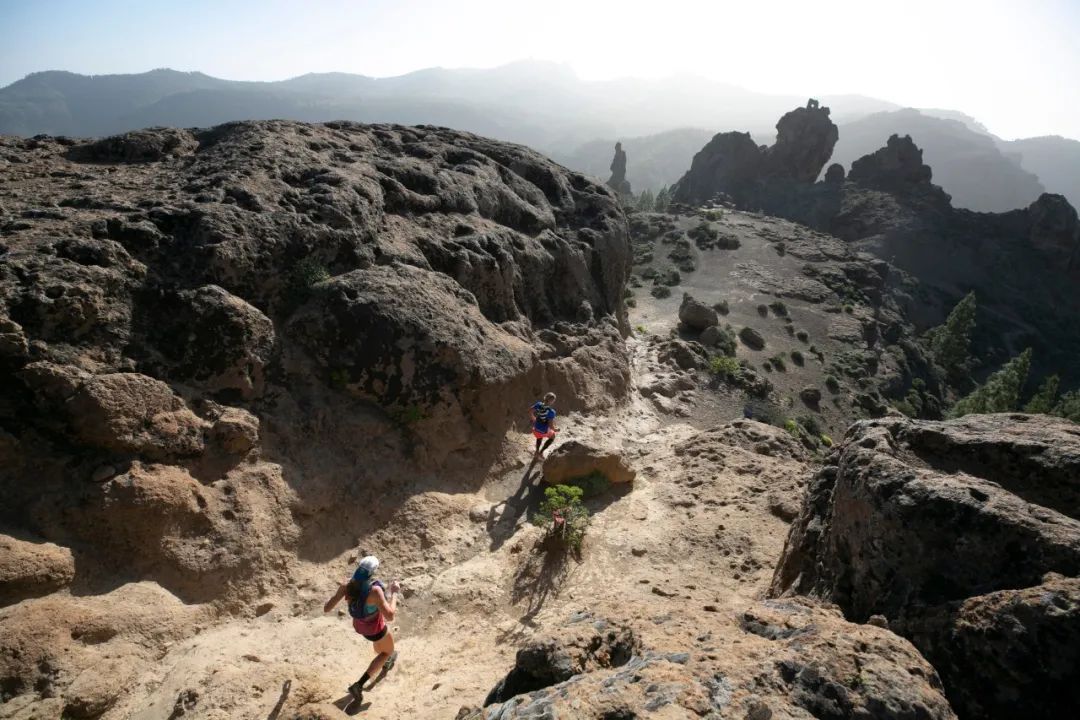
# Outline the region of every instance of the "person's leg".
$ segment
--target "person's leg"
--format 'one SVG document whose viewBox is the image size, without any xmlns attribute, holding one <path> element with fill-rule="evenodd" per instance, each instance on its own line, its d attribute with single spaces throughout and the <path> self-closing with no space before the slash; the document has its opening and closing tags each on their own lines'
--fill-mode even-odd
<svg viewBox="0 0 1080 720">
<path fill-rule="evenodd" d="M 377 654 L 369 666 L 366 675 L 370 678 L 375 677 L 382 669 L 384 665 L 394 651 L 394 641 L 391 633 L 387 632 L 384 637 L 374 643 L 374 649 Z"/>
<path fill-rule="evenodd" d="M 548 437 L 542 448 L 539 448 L 539 452 L 542 456 L 549 447 L 553 444 L 555 437 L 551 436 L 552 437 Z M 539 440 L 538 443 L 539 446 Z"/>
</svg>

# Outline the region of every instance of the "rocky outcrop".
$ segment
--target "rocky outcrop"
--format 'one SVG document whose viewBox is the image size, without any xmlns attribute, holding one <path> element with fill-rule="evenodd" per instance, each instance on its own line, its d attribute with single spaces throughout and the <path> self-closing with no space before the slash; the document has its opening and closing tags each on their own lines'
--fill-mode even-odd
<svg viewBox="0 0 1080 720">
<path fill-rule="evenodd" d="M 765 151 L 766 172 L 769 179 L 808 184 L 815 182 L 831 156 L 839 135 L 837 126 L 829 119 L 830 111 L 828 107 L 821 107 L 816 100 L 810 100 L 806 107 L 795 109 L 782 116 L 776 126 L 777 134 L 776 143 Z"/>
<path fill-rule="evenodd" d="M 845 171 L 843 166 L 837 163 L 833 163 L 827 169 L 823 178 L 826 183 L 834 184 L 843 182 L 845 178 Z"/>
<path fill-rule="evenodd" d="M 538 717 L 564 717 L 606 719 L 646 717 L 733 717 L 757 720 L 815 717 L 903 719 L 915 717 L 942 720 L 955 717 L 942 693 L 936 673 L 906 641 L 883 629 L 846 623 L 837 613 L 800 601 L 767 601 L 753 606 L 740 614 L 739 653 L 709 651 L 714 619 L 696 618 L 699 642 L 682 652 L 661 651 L 648 647 L 630 649 L 617 662 L 580 664 L 550 649 L 567 645 L 561 636 L 552 646 L 539 641 L 519 652 L 517 665 L 495 691 L 506 689 L 511 678 L 525 677 L 542 681 L 519 685 L 523 692 L 509 699 L 493 692 L 483 710 L 462 713 L 461 717 L 501 720 Z M 599 637 L 609 626 L 608 620 L 597 620 L 593 633 Z M 560 635 L 574 636 L 574 620 Z"/>
<path fill-rule="evenodd" d="M 755 204 L 762 194 L 770 194 L 780 188 L 814 183 L 830 156 L 838 137 L 838 128 L 829 118 L 829 108 L 820 106 L 812 99 L 805 108 L 798 108 L 784 115 L 776 125 L 777 139 L 772 147 L 758 147 L 748 133 L 729 132 L 717 134 L 693 159 L 691 167 L 674 188 L 673 199 L 678 202 L 693 204 L 708 201 L 719 195 L 728 195 L 740 204 Z"/>
<path fill-rule="evenodd" d="M 685 292 L 679 308 L 679 317 L 680 323 L 691 331 L 702 332 L 709 328 L 718 325 L 719 317 L 716 310 L 695 299 Z"/>
<path fill-rule="evenodd" d="M 0 535 L 0 606 L 9 605 L 24 599 L 48 594 L 69 585 L 75 574 L 75 564 L 70 549 L 50 543 L 32 543 L 5 535 Z"/>
<path fill-rule="evenodd" d="M 1052 718 L 1080 700 L 1067 666 L 1074 667 L 1054 650 L 1059 640 L 1074 646 L 1080 640 L 1077 610 L 1080 598 L 1075 580 L 1080 574 L 1080 437 L 1073 423 L 1044 416 L 990 415 L 937 423 L 891 418 L 857 424 L 811 483 L 799 517 L 795 521 L 770 591 L 775 595 L 801 593 L 827 599 L 840 605 L 848 618 L 862 623 L 876 614 L 886 617 L 890 627 L 912 640 L 940 672 L 947 691 L 961 717 L 1010 717 L 1026 711 Z M 999 653 L 1001 643 L 1013 644 L 998 632 L 1016 636 L 1016 652 Z"/>
<path fill-rule="evenodd" d="M 608 449 L 575 440 L 558 444 L 544 463 L 543 472 L 545 481 L 551 484 L 560 484 L 598 472 L 610 483 L 631 483 L 636 476 L 636 472 L 617 449 Z"/>
<path fill-rule="evenodd" d="M 617 142 L 615 146 L 614 155 L 610 167 L 611 175 L 606 184 L 619 195 L 624 196 L 628 196 L 632 194 L 631 186 L 629 182 L 626 178 L 627 162 L 627 156 L 625 151 L 623 150 L 621 142 Z"/>
<path fill-rule="evenodd" d="M 48 696 L 65 699 L 65 715 L 90 717 L 113 703 L 115 686 L 86 671 L 115 649 L 90 643 L 71 653 L 76 636 L 61 633 L 32 656 L 22 623 L 52 589 L 98 595 L 148 579 L 190 605 L 213 602 L 220 611 L 247 613 L 252 600 L 287 584 L 298 555 L 321 563 L 346 551 L 409 498 L 401 477 L 437 477 L 448 487 L 471 487 L 489 466 L 513 423 L 543 389 L 556 391 L 568 410 L 598 409 L 622 402 L 630 383 L 623 339 L 629 331 L 623 299 L 630 258 L 625 217 L 611 191 L 524 148 L 439 128 L 245 121 L 200 131 L 152 129 L 97 141 L 0 138 L 0 464 L 0 522 L 14 538 L 36 538 L 32 549 L 18 543 L 2 569 L 3 601 L 31 605 L 0 638 L 3 697 L 45 686 L 42 675 L 55 677 Z M 148 629 L 140 647 L 159 658 L 165 636 Z"/>
</svg>

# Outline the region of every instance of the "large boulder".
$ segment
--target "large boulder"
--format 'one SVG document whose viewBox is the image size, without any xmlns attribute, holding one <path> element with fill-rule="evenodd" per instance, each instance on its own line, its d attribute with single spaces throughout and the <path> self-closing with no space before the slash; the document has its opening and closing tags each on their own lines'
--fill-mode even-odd
<svg viewBox="0 0 1080 720">
<path fill-rule="evenodd" d="M 161 314 L 147 330 L 156 348 L 168 360 L 162 364 L 161 373 L 176 379 L 193 382 L 208 394 L 233 393 L 241 399 L 252 399 L 262 394 L 265 386 L 265 375 L 275 344 L 275 332 L 272 321 L 258 309 L 215 284 L 167 295 L 158 300 L 162 307 Z"/>
<path fill-rule="evenodd" d="M 1053 718 L 1062 707 L 1080 702 L 1079 690 L 1062 679 L 1063 664 L 1034 658 L 1055 655 L 1059 637 L 1071 645 L 1080 644 L 1080 630 L 1075 609 L 1080 603 L 1080 588 L 1072 581 L 1044 580 L 1047 572 L 1073 579 L 1080 575 L 1080 436 L 1071 422 L 1045 416 L 989 415 L 937 423 L 893 417 L 856 424 L 810 485 L 799 517 L 795 520 L 770 590 L 775 595 L 805 593 L 837 603 L 851 620 L 864 621 L 878 614 L 915 643 L 937 667 L 953 702 L 964 716 L 1010 717 L 1022 711 Z M 1016 652 L 1000 655 L 996 628 L 1013 628 L 1024 637 Z M 988 694 L 987 678 L 1014 678 Z"/>
<path fill-rule="evenodd" d="M 194 415 L 168 385 L 156 379 L 137 373 L 112 373 L 92 377 L 76 391 L 66 408 L 73 434 L 81 441 L 92 446 L 119 453 L 131 453 L 158 460 L 200 454 L 204 448 L 207 423 Z"/>
<path fill-rule="evenodd" d="M 729 638 L 739 653 L 711 652 L 714 632 L 721 632 L 715 619 L 694 617 L 694 628 L 701 645 L 682 651 L 623 645 L 617 662 L 575 663 L 576 652 L 563 650 L 579 619 L 574 617 L 551 639 L 531 644 L 521 651 L 514 669 L 490 694 L 483 712 L 463 715 L 491 720 L 546 717 L 563 717 L 607 719 L 649 717 L 726 717 L 755 720 L 798 720 L 806 718 L 905 720 L 951 720 L 955 718 L 933 669 L 908 642 L 884 629 L 847 623 L 835 612 L 804 602 L 772 601 L 753 605 L 739 615 L 737 635 Z M 593 645 L 603 650 L 608 620 L 596 620 Z M 521 692 L 507 699 L 506 694 L 514 689 Z M 511 678 L 528 681 L 511 685 Z"/>
<path fill-rule="evenodd" d="M 719 321 L 719 316 L 715 309 L 695 299 L 685 292 L 679 308 L 679 319 L 684 326 L 693 331 L 701 332 L 712 326 L 716 326 Z"/>
<path fill-rule="evenodd" d="M 632 482 L 637 473 L 618 450 L 601 448 L 595 445 L 574 440 L 557 444 L 545 461 L 543 471 L 545 481 L 551 484 L 562 484 L 569 480 L 586 476 L 594 472 L 602 473 L 609 482 L 618 484 Z"/>
<path fill-rule="evenodd" d="M 766 151 L 767 174 L 770 178 L 805 184 L 815 182 L 831 155 L 839 136 L 838 127 L 829 119 L 830 111 L 828 107 L 822 107 L 814 100 L 810 100 L 806 107 L 798 108 L 785 114 L 776 124 L 777 136 L 776 143 Z"/>
<path fill-rule="evenodd" d="M 8 605 L 32 597 L 48 594 L 69 585 L 75 574 L 75 563 L 70 549 L 50 543 L 34 543 L 0 534 L 0 606 Z"/>
</svg>

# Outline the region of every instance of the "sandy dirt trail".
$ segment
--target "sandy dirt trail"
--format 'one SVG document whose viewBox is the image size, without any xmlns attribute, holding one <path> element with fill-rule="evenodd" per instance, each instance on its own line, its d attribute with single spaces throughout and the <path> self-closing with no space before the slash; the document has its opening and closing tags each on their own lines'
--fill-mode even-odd
<svg viewBox="0 0 1080 720">
<path fill-rule="evenodd" d="M 385 578 L 401 577 L 407 590 L 393 627 L 399 653 L 398 665 L 365 699 L 362 716 L 372 718 L 453 718 L 462 706 L 480 706 L 492 686 L 509 670 L 520 642 L 579 613 L 602 614 L 610 610 L 635 617 L 656 628 L 653 642 L 678 641 L 658 621 L 686 601 L 734 613 L 763 591 L 787 528 L 761 504 L 695 499 L 701 480 L 673 483 L 685 460 L 675 457 L 676 447 L 698 434 L 689 423 L 666 424 L 636 392 L 629 407 L 610 417 L 567 416 L 561 439 L 622 438 L 624 453 L 640 472 L 631 489 L 614 490 L 592 501 L 593 516 L 581 560 L 553 557 L 535 548 L 543 533 L 527 522 L 527 510 L 541 491 L 539 473 L 523 463 L 531 454 L 530 436 L 508 437 L 508 467 L 474 494 L 448 495 L 433 492 L 414 499 L 415 506 L 443 517 L 448 507 L 456 510 L 444 536 L 456 538 L 457 547 L 430 547 L 429 557 L 402 566 L 389 547 L 381 552 Z M 307 566 L 297 595 L 274 600 L 274 607 L 259 618 L 222 624 L 174 646 L 107 717 L 161 720 L 182 717 L 275 719 L 290 717 L 307 702 L 348 704 L 346 689 L 372 658 L 371 646 L 352 631 L 343 608 L 325 616 L 321 608 L 337 580 L 350 572 L 355 552 L 328 566 Z M 741 474 L 720 468 L 709 476 L 719 496 L 759 498 L 742 486 L 760 482 L 753 466 Z M 754 556 L 750 569 L 735 562 L 720 564 L 733 550 L 709 546 L 718 516 L 735 553 Z M 636 374 L 650 361 L 647 343 L 631 338 Z M 446 563 L 435 557 L 470 555 L 462 562 Z"/>
</svg>

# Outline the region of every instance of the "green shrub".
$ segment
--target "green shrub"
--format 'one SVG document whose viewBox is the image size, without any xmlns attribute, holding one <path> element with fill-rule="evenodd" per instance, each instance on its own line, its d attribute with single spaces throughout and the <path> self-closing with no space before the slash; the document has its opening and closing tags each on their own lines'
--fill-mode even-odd
<svg viewBox="0 0 1080 720">
<path fill-rule="evenodd" d="M 721 300 L 713 305 L 714 310 L 721 315 L 726 315 L 730 313 L 729 304 L 727 300 Z"/>
<path fill-rule="evenodd" d="M 830 375 L 825 377 L 824 381 L 825 387 L 832 393 L 838 393 L 840 389 L 840 385 L 838 380 L 834 376 Z"/>
<path fill-rule="evenodd" d="M 644 335 L 648 334 L 647 328 L 643 325 L 639 325 L 635 326 L 635 332 L 640 335 Z"/>
<path fill-rule="evenodd" d="M 804 342 L 808 342 L 809 335 L 808 335 L 807 331 L 803 330 L 799 330 L 794 334 L 800 341 Z"/>
<path fill-rule="evenodd" d="M 822 443 L 825 447 L 833 447 L 834 443 L 833 439 L 829 435 L 825 434 L 821 434 L 820 439 Z"/>
<path fill-rule="evenodd" d="M 741 365 L 734 357 L 726 356 L 715 356 L 710 359 L 710 371 L 715 375 L 728 379 L 733 379 L 737 378 L 741 370 Z"/>
<path fill-rule="evenodd" d="M 759 315 L 765 318 L 768 314 L 768 306 L 764 304 L 759 304 L 756 309 Z"/>
<path fill-rule="evenodd" d="M 806 360 L 800 350 L 794 350 L 790 352 L 790 356 L 793 362 L 798 366 L 804 366 Z"/>
<path fill-rule="evenodd" d="M 588 474 L 567 480 L 566 485 L 578 488 L 582 490 L 584 499 L 591 498 L 603 494 L 610 488 L 611 484 L 608 478 L 600 470 L 595 470 Z"/>
<path fill-rule="evenodd" d="M 651 295 L 659 299 L 662 299 L 670 297 L 672 293 L 670 287 L 663 285 L 656 285 L 651 290 Z"/>
<path fill-rule="evenodd" d="M 769 308 L 778 316 L 785 317 L 789 314 L 786 305 L 781 301 L 777 300 L 769 304 Z"/>
<path fill-rule="evenodd" d="M 849 314 L 853 314 L 854 312 L 854 307 L 850 304 L 844 304 L 842 309 L 845 313 Z"/>
<path fill-rule="evenodd" d="M 576 553 L 580 551 L 589 519 L 589 513 L 582 503 L 584 493 L 583 488 L 560 484 L 553 487 L 544 488 L 545 497 L 533 519 L 534 524 L 544 528 L 550 536 L 558 539 L 563 546 L 572 550 Z"/>
<path fill-rule="evenodd" d="M 770 358 L 773 367 L 779 372 L 786 372 L 787 368 L 784 360 L 782 355 L 778 354 Z"/>
</svg>

